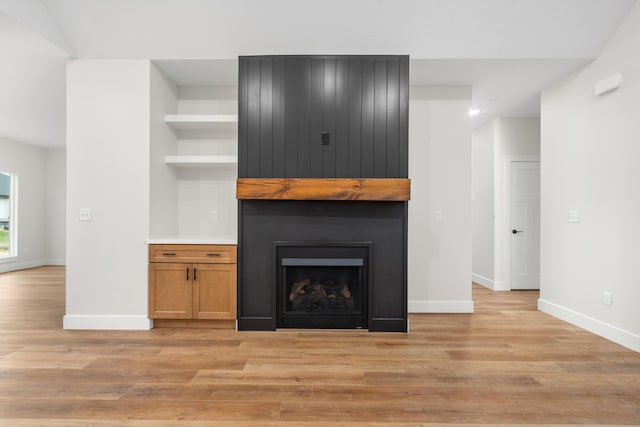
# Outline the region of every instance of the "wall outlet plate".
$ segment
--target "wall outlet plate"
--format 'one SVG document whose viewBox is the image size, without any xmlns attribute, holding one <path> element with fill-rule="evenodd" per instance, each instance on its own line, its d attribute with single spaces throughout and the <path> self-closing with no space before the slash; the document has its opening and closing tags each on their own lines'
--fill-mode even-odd
<svg viewBox="0 0 640 427">
<path fill-rule="evenodd" d="M 612 306 L 612 293 L 608 291 L 604 291 L 603 294 L 603 304 L 607 306 Z"/>
</svg>

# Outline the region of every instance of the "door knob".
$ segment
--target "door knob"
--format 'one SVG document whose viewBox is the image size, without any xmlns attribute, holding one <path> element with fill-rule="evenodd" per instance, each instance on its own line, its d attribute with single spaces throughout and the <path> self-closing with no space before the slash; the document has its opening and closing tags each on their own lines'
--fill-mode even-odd
<svg viewBox="0 0 640 427">
<path fill-rule="evenodd" d="M 524 231 L 525 230 L 521 230 L 513 229 L 512 232 L 512 234 L 516 234 Z"/>
</svg>

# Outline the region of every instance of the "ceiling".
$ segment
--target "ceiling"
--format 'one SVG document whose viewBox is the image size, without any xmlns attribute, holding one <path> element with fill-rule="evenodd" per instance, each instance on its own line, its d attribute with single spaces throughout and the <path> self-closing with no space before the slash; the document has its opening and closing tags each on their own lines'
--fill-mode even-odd
<svg viewBox="0 0 640 427">
<path fill-rule="evenodd" d="M 473 119 L 476 125 L 496 116 L 539 116 L 539 94 L 541 89 L 596 58 L 635 0 L 219 0 L 0 0 L 0 136 L 46 147 L 65 146 L 65 62 L 67 58 L 151 58 L 179 84 L 234 84 L 237 74 L 237 55 L 276 54 L 407 54 L 411 56 L 410 78 L 413 85 L 472 85 L 473 103 L 484 110 Z"/>
</svg>

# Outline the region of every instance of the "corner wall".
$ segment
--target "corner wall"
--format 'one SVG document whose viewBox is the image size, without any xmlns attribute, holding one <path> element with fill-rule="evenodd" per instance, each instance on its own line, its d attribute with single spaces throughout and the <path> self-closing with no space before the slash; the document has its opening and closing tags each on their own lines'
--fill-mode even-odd
<svg viewBox="0 0 640 427">
<path fill-rule="evenodd" d="M 597 60 L 575 73 L 544 90 L 542 96 L 542 108 L 541 293 L 538 305 L 541 310 L 640 352 L 640 279 L 638 273 L 638 261 L 640 257 L 640 190 L 639 144 L 640 126 L 637 103 L 640 98 L 640 56 L 636 53 L 640 36 L 640 3 L 636 3 Z M 596 97 L 593 92 L 595 83 L 614 73 L 623 73 L 624 81 L 618 90 Z M 580 223 L 568 223 L 568 210 L 580 210 Z M 603 304 L 604 291 L 612 292 L 612 306 Z"/>
<path fill-rule="evenodd" d="M 66 265 L 66 149 L 47 149 L 45 155 L 46 159 L 45 176 L 45 211 L 44 230 L 46 246 L 47 264 L 54 265 Z"/>
<path fill-rule="evenodd" d="M 409 312 L 422 312 L 469 313 L 473 312 L 471 289 L 471 124 L 468 114 L 470 106 L 471 88 L 442 88 L 412 87 L 409 112 L 409 177 L 411 181 L 411 199 L 409 203 L 408 272 Z M 442 212 L 442 221 L 436 221 L 436 211 Z"/>
<path fill-rule="evenodd" d="M 146 241 L 149 231 L 150 84 L 150 60 L 83 60 L 68 61 L 67 74 L 67 290 L 65 329 L 149 329 L 151 325 L 147 315 L 148 282 Z M 79 221 L 79 208 L 92 208 L 92 221 Z"/>
<path fill-rule="evenodd" d="M 473 281 L 490 289 L 494 288 L 494 230 L 495 226 L 494 219 L 494 157 L 496 136 L 495 134 L 496 120 L 491 120 L 473 131 L 472 138 L 472 275 Z"/>
</svg>

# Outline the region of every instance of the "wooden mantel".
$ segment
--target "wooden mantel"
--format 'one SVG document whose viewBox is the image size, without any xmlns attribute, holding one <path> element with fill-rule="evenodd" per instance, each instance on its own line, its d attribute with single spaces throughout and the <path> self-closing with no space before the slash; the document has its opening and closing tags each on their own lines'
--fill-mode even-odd
<svg viewBox="0 0 640 427">
<path fill-rule="evenodd" d="M 238 178 L 237 183 L 237 199 L 242 200 L 325 200 L 348 201 L 408 201 L 410 197 L 410 180 L 402 178 Z"/>
</svg>

